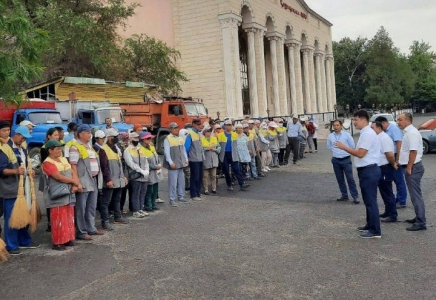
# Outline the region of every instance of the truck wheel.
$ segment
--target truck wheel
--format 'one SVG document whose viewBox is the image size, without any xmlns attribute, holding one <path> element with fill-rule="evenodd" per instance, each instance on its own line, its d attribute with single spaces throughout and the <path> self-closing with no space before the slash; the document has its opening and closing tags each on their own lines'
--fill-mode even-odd
<svg viewBox="0 0 436 300">
<path fill-rule="evenodd" d="M 158 154 L 163 155 L 164 153 L 164 142 L 167 136 L 167 134 L 159 136 L 158 140 L 157 141 L 157 149 L 156 149 L 158 153 Z"/>
<path fill-rule="evenodd" d="M 429 146 L 427 141 L 423 140 L 423 154 L 427 154 L 429 150 Z"/>
<path fill-rule="evenodd" d="M 40 148 L 36 147 L 34 148 L 32 148 L 29 152 L 30 162 L 32 163 L 32 167 L 35 172 L 36 175 L 39 175 L 41 172 L 41 163 Z"/>
</svg>

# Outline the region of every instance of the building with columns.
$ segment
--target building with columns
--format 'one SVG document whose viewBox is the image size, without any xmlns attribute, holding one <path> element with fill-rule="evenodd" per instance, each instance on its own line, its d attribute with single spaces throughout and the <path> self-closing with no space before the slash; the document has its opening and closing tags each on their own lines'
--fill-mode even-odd
<svg viewBox="0 0 436 300">
<path fill-rule="evenodd" d="M 288 116 L 293 113 L 312 115 L 324 115 L 333 113 L 336 100 L 331 28 L 332 24 L 315 12 L 302 0 L 144 0 L 136 10 L 136 16 L 131 19 L 127 28 L 122 34 L 128 36 L 133 33 L 144 33 L 163 40 L 169 45 L 180 51 L 182 59 L 178 63 L 178 67 L 187 74 L 190 81 L 182 84 L 183 92 L 181 96 L 190 96 L 203 99 L 210 115 L 214 117 L 218 111 L 222 117 L 232 117 L 239 118 L 244 115 L 259 116 Z"/>
</svg>

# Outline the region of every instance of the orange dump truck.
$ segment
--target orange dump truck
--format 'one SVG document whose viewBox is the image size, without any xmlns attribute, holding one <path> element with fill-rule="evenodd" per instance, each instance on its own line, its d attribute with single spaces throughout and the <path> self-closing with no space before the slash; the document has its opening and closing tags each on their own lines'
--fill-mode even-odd
<svg viewBox="0 0 436 300">
<path fill-rule="evenodd" d="M 209 121 L 206 109 L 202 103 L 191 98 L 169 97 L 160 100 L 149 100 L 145 102 L 135 103 L 120 103 L 119 105 L 123 111 L 125 122 L 131 124 L 140 124 L 147 130 L 156 136 L 157 151 L 163 154 L 163 142 L 169 133 L 169 123 L 176 122 L 181 129 L 188 123 L 192 123 L 192 119 L 199 118 L 203 122 Z"/>
</svg>

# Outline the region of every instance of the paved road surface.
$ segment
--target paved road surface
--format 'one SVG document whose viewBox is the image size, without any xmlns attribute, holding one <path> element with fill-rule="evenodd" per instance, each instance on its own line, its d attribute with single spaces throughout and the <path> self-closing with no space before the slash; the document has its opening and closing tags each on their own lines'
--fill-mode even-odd
<svg viewBox="0 0 436 300">
<path fill-rule="evenodd" d="M 73 249 L 60 253 L 50 250 L 50 236 L 44 231 L 46 223 L 40 225 L 34 237 L 43 244 L 40 249 L 26 251 L 24 255 L 12 258 L 0 267 L 0 299 L 203 299 L 435 299 L 436 289 L 434 252 L 436 248 L 435 228 L 431 227 L 425 232 L 407 233 L 405 223 L 382 225 L 383 236 L 382 240 L 365 240 L 358 238 L 356 227 L 365 224 L 365 210 L 363 204 L 339 203 L 335 201 L 339 194 L 330 163 L 330 153 L 325 149 L 325 142 L 321 142 L 319 153 L 310 155 L 298 165 L 285 167 L 273 172 L 263 181 L 254 183 L 249 192 L 227 192 L 221 178 L 218 196 L 204 197 L 204 201 L 173 208 L 164 203 L 161 211 L 144 220 L 131 220 L 132 224 L 116 226 L 116 230 L 89 242 L 78 242 Z M 433 224 L 436 216 L 435 204 L 436 154 L 428 154 L 424 159 L 426 170 L 423 186 L 429 224 Z M 399 211 L 399 220 L 413 217 L 413 210 L 408 202 L 408 208 Z M 161 187 L 161 197 L 167 198 L 165 182 Z"/>
</svg>

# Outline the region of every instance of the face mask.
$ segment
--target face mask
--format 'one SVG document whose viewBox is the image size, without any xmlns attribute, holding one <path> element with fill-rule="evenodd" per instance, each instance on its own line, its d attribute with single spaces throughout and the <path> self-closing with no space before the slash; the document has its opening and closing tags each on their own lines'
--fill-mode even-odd
<svg viewBox="0 0 436 300">
<path fill-rule="evenodd" d="M 139 143 L 139 141 L 132 141 L 132 145 L 136 147 Z"/>
<path fill-rule="evenodd" d="M 119 142 L 119 138 L 118 137 L 114 137 L 113 140 L 113 144 L 117 144 Z"/>
</svg>

